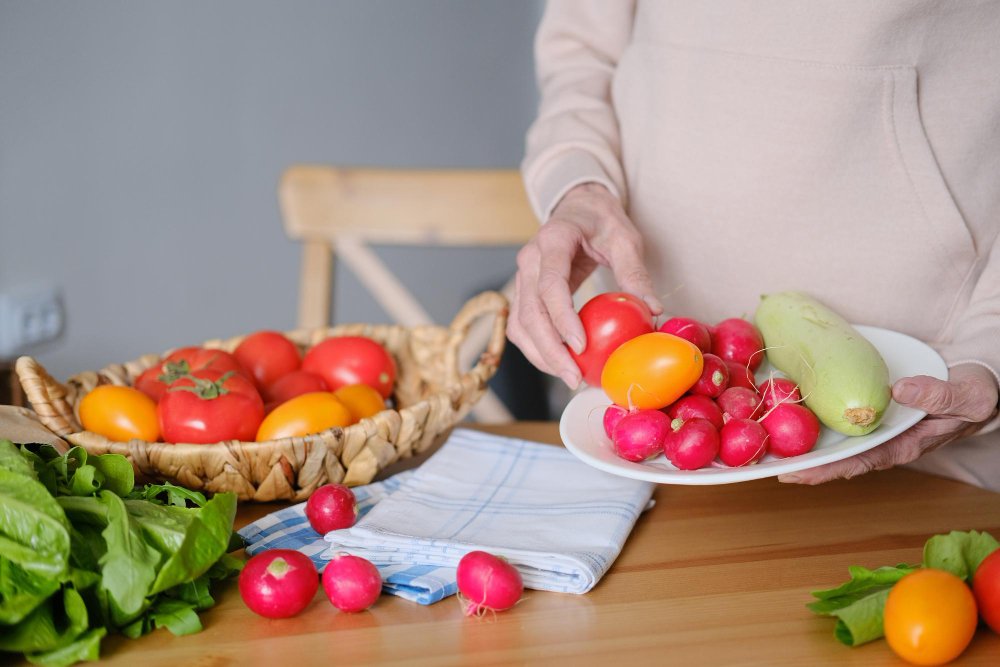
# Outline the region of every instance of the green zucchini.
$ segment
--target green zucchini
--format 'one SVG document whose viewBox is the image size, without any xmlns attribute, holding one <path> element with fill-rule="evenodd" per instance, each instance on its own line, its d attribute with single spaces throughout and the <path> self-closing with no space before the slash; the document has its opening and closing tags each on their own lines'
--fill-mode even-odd
<svg viewBox="0 0 1000 667">
<path fill-rule="evenodd" d="M 888 368 L 879 351 L 841 316 L 810 296 L 795 291 L 762 296 L 755 315 L 755 322 L 763 337 L 771 365 L 797 383 L 805 403 L 827 427 L 849 436 L 864 435 L 878 426 L 891 399 L 891 388 Z"/>
</svg>

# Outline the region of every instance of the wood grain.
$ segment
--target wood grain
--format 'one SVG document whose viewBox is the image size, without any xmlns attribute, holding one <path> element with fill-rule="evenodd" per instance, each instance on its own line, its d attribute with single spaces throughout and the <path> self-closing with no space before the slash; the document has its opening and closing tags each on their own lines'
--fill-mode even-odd
<svg viewBox="0 0 1000 667">
<path fill-rule="evenodd" d="M 894 470 L 816 487 L 783 486 L 772 479 L 710 487 L 658 486 L 655 507 L 641 518 L 614 567 L 591 593 L 581 596 L 530 591 L 515 609 L 487 619 L 464 618 L 454 598 L 426 607 L 384 595 L 369 612 L 353 615 L 338 613 L 320 593 L 308 609 L 297 618 L 275 621 L 256 617 L 243 606 L 233 583 L 220 592 L 218 606 L 204 614 L 205 632 L 180 639 L 160 630 L 135 642 L 115 637 L 106 643 L 104 655 L 111 665 L 352 664 L 460 665 L 470 664 L 863 665 L 901 665 L 882 640 L 852 650 L 833 640 L 833 622 L 813 616 L 805 607 L 811 591 L 844 581 L 849 565 L 875 566 L 920 561 L 922 544 L 932 534 L 957 529 L 981 529 L 1000 535 L 1000 495 L 910 471 Z M 1000 637 L 982 629 L 957 665 L 1000 665 Z M 559 441 L 555 424 L 518 423 L 487 430 L 549 442 Z M 238 519 L 245 523 L 277 506 L 244 505 Z"/>
</svg>

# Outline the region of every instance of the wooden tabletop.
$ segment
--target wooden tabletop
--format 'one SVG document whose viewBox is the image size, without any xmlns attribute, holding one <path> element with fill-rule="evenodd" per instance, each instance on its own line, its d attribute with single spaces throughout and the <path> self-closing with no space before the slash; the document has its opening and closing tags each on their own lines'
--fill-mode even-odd
<svg viewBox="0 0 1000 667">
<path fill-rule="evenodd" d="M 512 610 L 485 619 L 464 618 L 454 597 L 426 607 L 385 594 L 368 613 L 342 614 L 328 603 L 321 590 L 305 612 L 291 619 L 269 620 L 254 615 L 243 606 L 233 581 L 217 593 L 218 605 L 203 615 L 204 632 L 176 639 L 163 629 L 136 641 L 116 637 L 106 640 L 101 655 L 112 665 L 301 665 L 382 664 L 433 665 L 535 663 L 539 664 L 808 665 L 902 665 L 882 640 L 851 649 L 833 640 L 833 620 L 816 617 L 805 608 L 811 590 L 830 587 L 846 580 L 848 565 L 878 566 L 920 561 L 922 544 L 935 533 L 979 528 L 1000 536 L 1000 495 L 906 470 L 893 470 L 815 487 L 785 486 L 772 479 L 709 487 L 658 486 L 655 507 L 641 517 L 617 562 L 594 590 L 584 596 L 528 591 L 525 600 Z M 1000 665 L 1000 637 L 981 628 L 958 665 Z M 487 430 L 552 443 L 560 442 L 555 423 L 519 423 Z M 278 505 L 243 505 L 237 518 L 240 525 L 276 509 Z"/>
</svg>

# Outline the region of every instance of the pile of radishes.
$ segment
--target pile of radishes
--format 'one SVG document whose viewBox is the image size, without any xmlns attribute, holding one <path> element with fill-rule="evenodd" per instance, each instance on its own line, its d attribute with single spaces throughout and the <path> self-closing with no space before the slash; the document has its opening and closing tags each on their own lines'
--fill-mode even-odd
<svg viewBox="0 0 1000 667">
<path fill-rule="evenodd" d="M 703 371 L 700 377 L 681 398 L 661 410 L 628 408 L 613 404 L 605 410 L 603 424 L 616 454 L 627 461 L 640 462 L 662 454 L 679 470 L 694 470 L 713 465 L 736 467 L 755 464 L 767 453 L 780 458 L 801 455 L 813 449 L 820 435 L 820 423 L 811 410 L 804 405 L 798 387 L 788 379 L 771 376 L 757 383 L 755 373 L 764 358 L 763 339 L 753 323 L 737 318 L 726 319 L 711 327 L 691 318 L 675 317 L 663 322 L 658 331 L 681 337 L 695 345 L 703 353 Z"/>
</svg>

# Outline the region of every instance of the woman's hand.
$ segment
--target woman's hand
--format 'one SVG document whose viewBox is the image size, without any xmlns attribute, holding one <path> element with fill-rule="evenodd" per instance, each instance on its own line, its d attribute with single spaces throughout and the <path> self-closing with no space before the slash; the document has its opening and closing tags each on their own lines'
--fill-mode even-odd
<svg viewBox="0 0 1000 667">
<path fill-rule="evenodd" d="M 925 453 L 950 442 L 973 434 L 997 414 L 998 388 L 996 379 L 988 369 L 976 364 L 962 364 L 951 369 L 948 382 L 925 376 L 902 378 L 892 388 L 893 397 L 898 403 L 925 411 L 927 416 L 911 428 L 883 444 L 856 456 L 836 462 L 791 474 L 778 476 L 779 481 L 796 483 L 817 484 L 839 478 L 850 478 L 875 470 L 882 470 L 914 461 Z"/>
<path fill-rule="evenodd" d="M 652 283 L 643 263 L 643 245 L 640 235 L 625 213 L 618 199 L 601 185 L 588 183 L 574 187 L 562 198 L 549 219 L 534 238 L 519 251 L 517 258 L 518 269 L 507 332 L 508 337 L 536 367 L 543 371 L 560 377 L 570 388 L 575 388 L 581 380 L 580 371 L 564 346 L 564 342 L 577 352 L 581 352 L 586 344 L 582 325 L 573 307 L 572 294 L 599 264 L 610 267 L 620 288 L 643 299 L 657 315 L 663 310 L 652 289 Z"/>
</svg>

